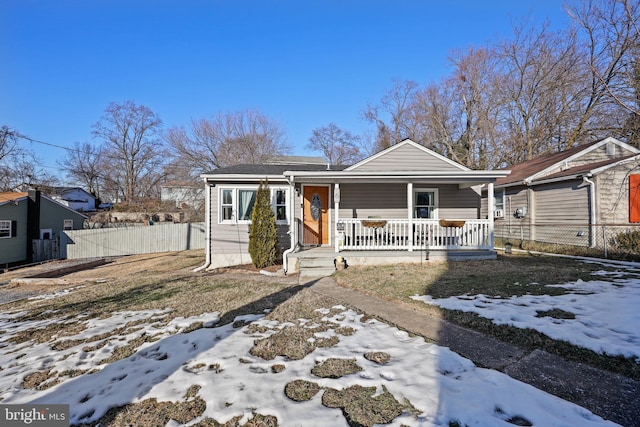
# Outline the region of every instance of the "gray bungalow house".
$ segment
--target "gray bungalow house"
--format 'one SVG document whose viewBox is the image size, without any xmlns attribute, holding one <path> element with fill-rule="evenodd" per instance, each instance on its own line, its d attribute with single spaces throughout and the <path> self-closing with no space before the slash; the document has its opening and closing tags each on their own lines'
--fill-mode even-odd
<svg viewBox="0 0 640 427">
<path fill-rule="evenodd" d="M 23 264 L 42 260 L 34 249 L 45 246 L 44 243 L 52 243 L 48 246 L 59 245 L 59 237 L 63 230 L 73 230 L 82 229 L 86 216 L 48 197 L 41 194 L 39 190 L 30 190 L 26 192 L 12 192 L 0 193 L 0 266 Z"/>
<path fill-rule="evenodd" d="M 543 156 L 508 167 L 512 173 L 495 181 L 493 190 L 483 189 L 483 217 L 494 217 L 496 237 L 502 237 L 508 240 L 566 244 L 589 247 L 602 246 L 617 233 L 638 225 L 640 221 L 640 150 L 613 137 Z"/>
<path fill-rule="evenodd" d="M 260 181 L 268 180 L 277 224 L 285 271 L 296 272 L 300 267 L 300 254 L 324 253 L 331 265 L 337 255 L 360 262 L 388 262 L 391 255 L 396 262 L 422 261 L 427 250 L 434 257 L 450 259 L 463 254 L 467 257 L 495 257 L 493 246 L 493 217 L 481 218 L 481 188 L 484 184 L 491 193 L 495 180 L 508 176 L 509 171 L 471 170 L 407 139 L 352 166 L 337 166 L 322 164 L 277 164 L 237 165 L 215 170 L 201 176 L 205 183 L 206 220 L 207 228 L 205 268 L 215 268 L 251 262 L 248 247 L 250 219 L 257 188 Z"/>
</svg>

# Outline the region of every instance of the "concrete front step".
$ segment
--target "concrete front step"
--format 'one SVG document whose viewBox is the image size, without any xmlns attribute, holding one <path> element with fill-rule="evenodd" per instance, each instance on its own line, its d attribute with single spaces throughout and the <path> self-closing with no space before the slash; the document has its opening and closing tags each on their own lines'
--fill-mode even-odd
<svg viewBox="0 0 640 427">
<path fill-rule="evenodd" d="M 323 256 L 303 258 L 300 259 L 299 274 L 302 277 L 323 277 L 330 276 L 335 271 L 334 256 Z"/>
</svg>

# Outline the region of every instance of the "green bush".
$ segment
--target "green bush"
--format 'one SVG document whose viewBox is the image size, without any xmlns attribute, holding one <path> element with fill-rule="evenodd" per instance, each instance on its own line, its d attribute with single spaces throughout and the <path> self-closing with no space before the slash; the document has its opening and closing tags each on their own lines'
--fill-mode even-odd
<svg viewBox="0 0 640 427">
<path fill-rule="evenodd" d="M 277 257 L 277 232 L 275 215 L 271 207 L 270 192 L 267 180 L 264 184 L 261 180 L 256 196 L 256 200 L 252 214 L 252 220 L 249 239 L 249 252 L 252 258 L 253 265 L 257 268 L 263 268 L 275 264 Z"/>
</svg>

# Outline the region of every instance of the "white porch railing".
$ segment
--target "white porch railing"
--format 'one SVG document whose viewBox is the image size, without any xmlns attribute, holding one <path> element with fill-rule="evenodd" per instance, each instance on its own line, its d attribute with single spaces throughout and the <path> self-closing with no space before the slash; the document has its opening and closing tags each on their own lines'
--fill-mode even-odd
<svg viewBox="0 0 640 427">
<path fill-rule="evenodd" d="M 338 250 L 409 250 L 432 249 L 448 250 L 463 249 L 492 249 L 490 242 L 489 229 L 489 220 L 483 219 L 458 220 L 416 219 L 411 220 L 405 219 L 339 219 L 336 228 L 336 242 Z"/>
</svg>

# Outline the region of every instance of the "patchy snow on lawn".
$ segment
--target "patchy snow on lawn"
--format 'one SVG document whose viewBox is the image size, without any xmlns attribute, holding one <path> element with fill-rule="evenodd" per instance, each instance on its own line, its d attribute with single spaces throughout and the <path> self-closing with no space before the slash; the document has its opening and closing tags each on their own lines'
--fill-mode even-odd
<svg viewBox="0 0 640 427">
<path fill-rule="evenodd" d="M 574 282 L 549 286 L 567 289 L 567 294 L 554 296 L 546 295 L 529 295 L 505 297 L 494 297 L 481 294 L 455 296 L 436 300 L 430 296 L 414 296 L 413 299 L 448 309 L 475 313 L 496 323 L 534 329 L 554 339 L 562 340 L 606 355 L 635 358 L 640 364 L 640 282 L 637 269 L 624 270 L 619 266 L 615 266 L 621 270 L 612 272 L 602 270 L 594 274 L 599 280 Z M 575 318 L 558 318 L 543 314 L 555 309 L 574 314 Z"/>
<path fill-rule="evenodd" d="M 53 351 L 50 343 L 11 342 L 25 328 L 50 326 L 56 320 L 20 321 L 17 315 L 0 314 L 0 330 L 4 331 L 0 341 L 0 398 L 3 404 L 69 404 L 71 424 L 89 422 L 100 418 L 110 408 L 151 398 L 163 401 L 180 401 L 192 384 L 201 386 L 198 395 L 207 402 L 205 412 L 190 424 L 209 416 L 223 423 L 235 416 L 243 416 L 242 425 L 255 413 L 276 416 L 281 426 L 348 426 L 341 410 L 325 408 L 321 402 L 322 391 L 306 402 L 294 402 L 284 395 L 285 384 L 300 379 L 315 382 L 324 387 L 343 389 L 356 384 L 376 388 L 381 393 L 385 387 L 400 403 L 406 399 L 419 411 L 419 415 L 404 413 L 392 421 L 391 426 L 447 426 L 451 422 L 467 425 L 513 426 L 509 419 L 527 420 L 535 426 L 615 426 L 582 408 L 497 372 L 476 367 L 473 363 L 446 348 L 432 344 L 376 320 L 362 321 L 362 316 L 343 307 L 321 312 L 333 324 L 354 329 L 353 335 L 340 336 L 336 346 L 319 348 L 300 360 L 291 360 L 281 357 L 268 361 L 249 354 L 256 339 L 270 335 L 273 331 L 247 333 L 247 326 L 235 328 L 231 325 L 202 328 L 186 333 L 181 329 L 198 321 L 210 327 L 217 317 L 216 313 L 188 319 L 179 319 L 160 326 L 158 319 L 167 315 L 166 311 L 117 312 L 110 318 L 80 320 L 85 328 L 74 336 L 59 337 L 56 341 L 69 339 L 69 345 Z M 319 378 L 310 373 L 313 366 L 330 358 L 354 358 L 363 371 L 336 379 Z M 21 384 L 24 377 L 37 371 L 62 372 L 73 369 L 96 370 L 75 376 L 59 376 L 61 382 L 45 389 L 24 389 Z M 156 337 L 156 341 L 143 344 L 129 357 L 108 364 L 100 363 L 119 346 L 124 345 L 144 333 Z M 93 334 L 104 334 L 113 332 L 103 347 L 90 348 L 88 343 L 71 344 Z M 391 357 L 388 363 L 378 364 L 364 358 L 364 352 L 387 352 Z M 255 315 L 237 318 L 271 328 L 285 326 Z M 285 365 L 285 371 L 274 373 L 270 368 L 277 364 Z M 142 321 L 136 328 L 123 328 L 130 321 Z M 316 337 L 336 334 L 331 328 Z M 167 425 L 178 425 L 173 420 Z"/>
</svg>

